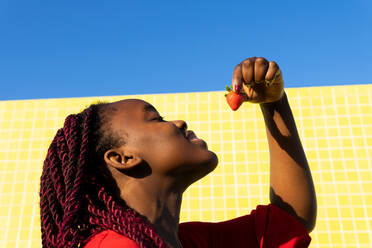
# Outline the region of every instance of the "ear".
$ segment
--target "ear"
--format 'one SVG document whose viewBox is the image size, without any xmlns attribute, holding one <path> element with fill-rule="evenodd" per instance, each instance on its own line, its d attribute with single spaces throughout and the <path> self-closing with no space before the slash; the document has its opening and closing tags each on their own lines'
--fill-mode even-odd
<svg viewBox="0 0 372 248">
<path fill-rule="evenodd" d="M 143 159 L 140 157 L 134 152 L 129 149 L 131 148 L 126 148 L 122 147 L 108 150 L 105 152 L 104 157 L 106 164 L 119 170 L 129 170 L 135 167 L 143 162 Z"/>
</svg>

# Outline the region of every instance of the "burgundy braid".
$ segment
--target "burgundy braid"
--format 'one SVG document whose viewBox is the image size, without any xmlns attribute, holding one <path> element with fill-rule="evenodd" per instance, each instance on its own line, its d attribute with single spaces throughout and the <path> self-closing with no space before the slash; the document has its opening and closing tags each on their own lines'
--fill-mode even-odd
<svg viewBox="0 0 372 248">
<path fill-rule="evenodd" d="M 102 103 L 92 105 L 79 114 L 68 115 L 62 128 L 58 130 L 48 150 L 41 177 L 40 192 L 40 207 L 42 242 L 43 248 L 78 247 L 83 247 L 91 236 L 105 230 L 112 230 L 133 240 L 141 247 L 167 247 L 165 243 L 154 230 L 152 226 L 147 220 L 125 204 L 121 199 L 115 198 L 112 191 L 101 174 L 102 166 L 98 157 L 103 154 L 97 146 L 106 147 L 100 143 L 111 136 L 105 135 L 102 127 L 105 123 L 102 117 L 107 104 Z"/>
</svg>

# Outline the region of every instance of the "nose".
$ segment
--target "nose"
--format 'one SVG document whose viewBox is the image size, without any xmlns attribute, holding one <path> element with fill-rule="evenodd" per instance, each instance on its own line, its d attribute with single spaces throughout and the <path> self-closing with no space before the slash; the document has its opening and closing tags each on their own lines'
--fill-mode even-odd
<svg viewBox="0 0 372 248">
<path fill-rule="evenodd" d="M 180 129 L 184 131 L 186 131 L 188 126 L 187 127 L 187 123 L 185 121 L 181 120 L 176 120 L 172 122 Z"/>
</svg>

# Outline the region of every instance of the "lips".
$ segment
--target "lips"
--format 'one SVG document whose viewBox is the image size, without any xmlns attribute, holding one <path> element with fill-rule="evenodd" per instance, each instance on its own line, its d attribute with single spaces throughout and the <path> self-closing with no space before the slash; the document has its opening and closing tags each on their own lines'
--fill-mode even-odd
<svg viewBox="0 0 372 248">
<path fill-rule="evenodd" d="M 199 146 L 203 147 L 204 149 L 208 149 L 208 147 L 207 143 L 203 140 L 197 137 L 193 131 L 189 130 L 184 133 L 185 137 L 188 141 L 194 143 L 192 144 L 197 144 Z"/>
<path fill-rule="evenodd" d="M 199 139 L 195 134 L 193 131 L 189 130 L 190 131 L 186 131 L 186 138 L 190 141 L 197 139 Z"/>
</svg>

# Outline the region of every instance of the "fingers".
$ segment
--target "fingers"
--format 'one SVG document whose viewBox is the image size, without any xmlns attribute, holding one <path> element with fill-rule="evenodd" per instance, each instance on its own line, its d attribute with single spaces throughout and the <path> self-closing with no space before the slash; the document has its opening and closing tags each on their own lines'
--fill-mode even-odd
<svg viewBox="0 0 372 248">
<path fill-rule="evenodd" d="M 244 82 L 248 83 L 249 84 L 254 82 L 259 83 L 264 81 L 269 66 L 269 62 L 264 58 L 260 57 L 256 58 L 257 57 L 253 57 L 245 60 L 241 63 L 242 67 L 242 71 Z"/>
<path fill-rule="evenodd" d="M 266 84 L 270 83 L 280 71 L 278 66 L 275 61 L 268 62 L 265 58 L 261 57 L 251 57 L 243 61 L 234 68 L 233 74 L 232 85 L 233 89 L 237 92 L 241 91 L 243 83 L 253 86 L 252 85 L 266 82 Z"/>
<path fill-rule="evenodd" d="M 254 56 L 253 58 L 249 58 L 245 60 L 241 63 L 242 65 L 242 75 L 243 73 L 244 82 L 249 83 L 254 82 L 254 76 L 255 60 L 256 58 Z"/>
<path fill-rule="evenodd" d="M 264 58 L 260 57 L 255 60 L 254 69 L 254 81 L 258 83 L 263 82 L 265 78 L 266 74 L 269 64 L 269 62 Z"/>
<path fill-rule="evenodd" d="M 266 74 L 265 80 L 270 81 L 272 81 L 275 77 L 278 72 L 279 74 L 279 67 L 276 62 L 272 61 L 269 63 L 269 67 Z"/>
</svg>

